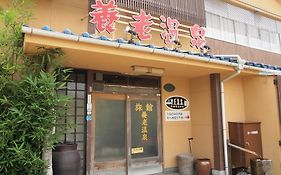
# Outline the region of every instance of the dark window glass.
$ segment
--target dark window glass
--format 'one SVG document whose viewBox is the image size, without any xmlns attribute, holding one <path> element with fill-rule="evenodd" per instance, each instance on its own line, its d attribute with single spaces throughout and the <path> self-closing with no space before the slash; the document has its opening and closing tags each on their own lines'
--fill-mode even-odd
<svg viewBox="0 0 281 175">
<path fill-rule="evenodd" d="M 125 159 L 125 108 L 126 104 L 125 100 L 98 99 L 96 101 L 96 127 L 95 132 L 96 130 L 95 137 L 95 161 L 101 162 L 108 161 L 120 160 Z"/>
<path fill-rule="evenodd" d="M 157 156 L 158 154 L 157 130 L 157 102 L 154 100 L 132 100 L 130 104 L 131 106 L 131 120 L 132 146 L 131 155 L 132 153 L 132 158 L 142 158 L 146 157 Z M 140 151 L 134 152 L 135 149 L 140 149 L 143 151 Z"/>
<path fill-rule="evenodd" d="M 86 127 L 85 122 L 85 118 L 86 112 L 85 114 L 86 82 L 86 72 L 74 70 L 70 75 L 66 83 L 66 88 L 60 90 L 58 94 L 65 94 L 71 98 L 68 104 L 68 107 L 65 112 L 65 116 L 60 117 L 58 120 L 59 125 L 55 130 L 61 130 L 65 131 L 68 125 L 74 126 L 61 138 L 61 142 L 65 142 L 76 143 L 82 160 L 81 169 L 81 175 L 84 174 L 85 165 L 83 164 L 85 157 L 85 131 Z"/>
<path fill-rule="evenodd" d="M 128 78 L 127 76 L 117 75 L 107 74 L 103 74 L 103 80 L 105 84 L 109 84 L 120 85 L 124 85 L 124 86 L 128 84 Z"/>
<path fill-rule="evenodd" d="M 98 73 L 100 78 L 97 81 L 97 77 L 95 73 L 94 80 L 96 82 L 101 83 L 105 85 L 114 85 L 127 86 L 144 87 L 159 88 L 160 86 L 160 78 L 156 77 L 151 77 L 145 76 L 141 77 L 124 75 L 118 74 L 102 73 Z M 99 75 L 102 74 L 102 76 Z"/>
<path fill-rule="evenodd" d="M 132 86 L 148 87 L 153 87 L 157 88 L 161 85 L 159 85 L 160 83 L 159 79 L 148 78 L 136 77 L 131 77 L 129 80 L 129 85 Z"/>
</svg>

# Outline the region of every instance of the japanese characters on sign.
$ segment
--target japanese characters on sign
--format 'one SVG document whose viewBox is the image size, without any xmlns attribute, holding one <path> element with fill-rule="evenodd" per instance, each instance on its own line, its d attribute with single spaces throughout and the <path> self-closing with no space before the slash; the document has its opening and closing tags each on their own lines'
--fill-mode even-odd
<svg viewBox="0 0 281 175">
<path fill-rule="evenodd" d="M 166 121 L 189 121 L 190 119 L 190 111 L 184 111 L 185 109 L 189 107 L 189 102 L 185 97 L 179 96 L 170 96 L 165 100 L 165 104 L 168 109 L 170 109 L 170 111 L 165 111 L 166 119 Z"/>
<path fill-rule="evenodd" d="M 133 15 L 133 17 L 131 17 L 135 20 L 134 22 L 130 22 L 130 24 L 134 29 L 134 30 L 137 34 L 139 39 L 142 40 L 148 40 L 152 38 L 151 34 L 149 32 L 151 31 L 151 27 L 150 26 L 154 23 L 151 20 L 152 18 L 150 14 L 146 15 L 146 12 L 144 10 L 140 10 L 140 15 Z"/>
<path fill-rule="evenodd" d="M 142 124 L 141 129 L 142 141 L 147 141 L 149 140 L 148 133 L 148 119 L 149 115 L 148 117 L 149 112 L 152 112 L 153 110 L 153 104 L 149 103 L 145 103 L 147 104 L 143 107 L 144 106 L 140 103 L 136 103 L 135 106 L 135 111 L 140 113 L 141 115 L 141 126 Z"/>
<path fill-rule="evenodd" d="M 93 18 L 89 21 L 97 26 L 96 28 L 99 33 L 106 31 L 109 33 L 116 31 L 115 22 L 119 20 L 119 13 L 117 9 L 116 0 L 111 0 L 106 4 L 100 0 L 96 0 L 96 3 L 91 5 L 92 11 L 88 14 Z M 152 29 L 151 27 L 154 23 L 152 20 L 152 16 L 141 9 L 139 14 L 132 16 L 133 21 L 129 22 L 130 26 L 133 28 L 132 30 L 137 33 L 137 37 L 142 41 L 144 40 L 148 40 L 152 39 L 152 35 L 150 33 Z M 159 26 L 162 30 L 160 36 L 165 44 L 172 44 L 175 42 L 179 42 L 179 29 L 180 24 L 178 20 L 170 17 L 166 17 L 161 15 L 159 19 L 161 22 Z M 202 48 L 206 44 L 205 37 L 204 38 L 206 32 L 205 29 L 196 24 L 190 28 L 190 32 L 191 40 L 190 45 L 199 49 Z"/>
<path fill-rule="evenodd" d="M 205 29 L 204 29 L 198 25 L 196 24 L 190 28 L 190 34 L 192 38 L 191 41 L 191 45 L 192 47 L 196 46 L 198 48 L 203 48 L 203 47 L 206 43 L 204 36 L 205 36 Z"/>
<path fill-rule="evenodd" d="M 185 98 L 181 96 L 171 96 L 167 98 L 165 102 L 165 104 L 169 109 L 174 110 L 182 110 L 188 107 L 189 105 L 189 101 Z"/>
<path fill-rule="evenodd" d="M 178 41 L 178 28 L 180 24 L 177 19 L 172 19 L 169 17 L 167 18 L 163 16 L 160 16 L 160 20 L 161 20 L 160 26 L 163 30 L 164 31 L 160 34 L 162 39 L 163 39 L 165 44 L 171 44 L 175 41 Z"/>
<path fill-rule="evenodd" d="M 143 153 L 144 152 L 144 148 L 142 147 L 138 147 L 136 148 L 132 148 L 131 151 L 132 154 L 136 154 Z"/>
<path fill-rule="evenodd" d="M 190 120 L 190 111 L 166 111 L 166 121 L 186 121 Z"/>
<path fill-rule="evenodd" d="M 97 25 L 96 28 L 98 31 L 99 32 L 108 31 L 106 32 L 111 33 L 115 31 L 116 30 L 114 26 L 112 25 L 119 19 L 118 14 L 120 13 L 116 10 L 117 6 L 115 3 L 115 0 L 110 0 L 108 4 L 104 4 L 101 0 L 96 0 L 96 4 L 91 5 L 91 8 L 95 9 L 91 12 L 89 12 L 89 14 L 92 18 L 93 17 L 89 22 Z"/>
</svg>

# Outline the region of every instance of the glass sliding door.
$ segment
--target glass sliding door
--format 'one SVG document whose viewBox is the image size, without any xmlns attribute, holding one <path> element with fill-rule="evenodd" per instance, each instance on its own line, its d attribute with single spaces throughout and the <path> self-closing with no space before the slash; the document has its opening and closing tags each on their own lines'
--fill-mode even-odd
<svg viewBox="0 0 281 175">
<path fill-rule="evenodd" d="M 139 99 L 141 100 L 131 100 L 130 107 L 131 105 L 131 142 L 132 150 L 131 148 L 132 159 L 142 158 L 149 157 L 153 157 L 158 156 L 158 152 L 157 131 L 157 102 L 154 100 L 145 100 Z M 137 150 L 137 148 L 141 148 L 142 151 L 135 151 L 133 150 Z"/>
<path fill-rule="evenodd" d="M 125 95 L 101 94 L 93 94 L 94 122 L 95 122 L 94 129 L 94 142 L 92 145 L 93 148 L 94 166 L 93 168 L 94 174 L 109 174 L 113 173 L 117 175 L 126 174 L 126 137 L 125 133 L 126 131 L 125 127 L 126 123 L 126 100 Z"/>
<path fill-rule="evenodd" d="M 140 175 L 157 173 L 162 172 L 162 162 L 161 139 L 161 131 L 160 108 L 160 101 L 159 97 L 137 96 L 129 96 L 128 104 L 129 108 L 128 110 L 129 114 L 130 126 L 129 127 L 129 141 L 128 145 L 130 153 L 128 157 L 128 174 L 133 175 Z"/>
<path fill-rule="evenodd" d="M 160 101 L 159 97 L 138 96 L 124 95 L 126 94 L 93 93 L 93 115 L 92 136 L 89 138 L 93 138 L 91 143 L 92 171 L 91 175 L 142 175 L 162 172 L 162 160 L 161 137 L 160 105 Z"/>
</svg>

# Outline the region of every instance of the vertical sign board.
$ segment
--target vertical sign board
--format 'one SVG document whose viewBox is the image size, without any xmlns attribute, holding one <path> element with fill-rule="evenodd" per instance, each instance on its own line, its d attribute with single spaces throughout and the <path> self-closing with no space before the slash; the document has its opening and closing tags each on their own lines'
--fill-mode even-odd
<svg viewBox="0 0 281 175">
<path fill-rule="evenodd" d="M 165 112 L 166 120 L 167 121 L 189 121 L 190 119 L 190 111 L 185 111 L 185 109 L 189 107 L 189 102 L 185 97 L 179 96 L 170 96 L 165 100 L 165 104 L 168 109 L 170 109 L 170 110 Z"/>
<path fill-rule="evenodd" d="M 157 147 L 157 110 L 158 112 L 157 105 L 157 101 L 153 100 L 139 99 L 135 100 L 131 100 L 131 120 L 132 148 L 131 150 L 132 158 L 141 158 L 148 157 L 157 156 L 158 152 Z"/>
</svg>

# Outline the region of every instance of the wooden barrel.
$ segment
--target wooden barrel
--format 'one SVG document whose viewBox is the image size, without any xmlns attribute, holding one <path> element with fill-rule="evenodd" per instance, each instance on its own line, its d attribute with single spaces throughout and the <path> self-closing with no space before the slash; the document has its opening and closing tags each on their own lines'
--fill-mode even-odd
<svg viewBox="0 0 281 175">
<path fill-rule="evenodd" d="M 198 175 L 209 175 L 211 172 L 211 163 L 210 159 L 205 158 L 203 159 L 196 159 L 195 163 L 195 167 L 197 174 Z"/>
<path fill-rule="evenodd" d="M 77 145 L 75 144 L 58 144 L 53 151 L 52 156 L 53 171 L 53 175 L 79 175 L 80 171 L 80 156 L 77 150 Z"/>
</svg>

